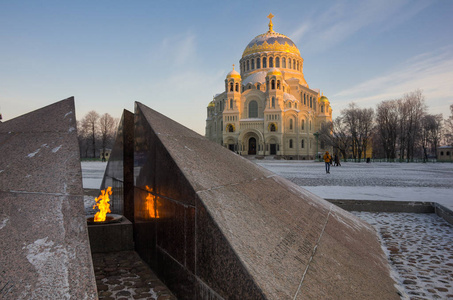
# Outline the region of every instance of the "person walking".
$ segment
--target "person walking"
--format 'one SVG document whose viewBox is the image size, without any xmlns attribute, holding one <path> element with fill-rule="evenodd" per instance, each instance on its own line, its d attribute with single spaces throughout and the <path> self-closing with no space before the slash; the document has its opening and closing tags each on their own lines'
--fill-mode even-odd
<svg viewBox="0 0 453 300">
<path fill-rule="evenodd" d="M 333 165 L 337 166 L 341 166 L 340 160 L 338 155 L 336 154 L 335 154 L 334 158 L 334 162 L 335 164 Z"/>
<path fill-rule="evenodd" d="M 331 156 L 328 151 L 326 151 L 323 157 L 324 161 L 325 161 L 326 173 L 329 174 L 330 174 L 330 165 L 332 157 Z"/>
</svg>

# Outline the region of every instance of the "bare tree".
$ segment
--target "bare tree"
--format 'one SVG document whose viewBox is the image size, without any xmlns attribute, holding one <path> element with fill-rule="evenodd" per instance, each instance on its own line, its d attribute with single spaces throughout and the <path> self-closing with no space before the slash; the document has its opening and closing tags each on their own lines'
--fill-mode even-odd
<svg viewBox="0 0 453 300">
<path fill-rule="evenodd" d="M 380 146 L 382 147 L 385 154 L 385 158 L 388 160 L 394 160 L 396 157 L 396 145 L 397 141 L 398 119 L 398 115 L 397 100 L 387 100 L 389 101 L 384 101 L 378 104 L 377 109 L 376 117 L 377 131 L 375 135 L 377 140 L 378 138 L 380 141 Z"/>
<path fill-rule="evenodd" d="M 347 109 L 342 110 L 343 117 L 343 121 L 347 127 L 350 134 L 352 145 L 353 158 L 360 160 L 364 154 L 366 156 L 366 152 L 371 135 L 373 126 L 374 116 L 374 110 L 371 108 L 367 109 L 367 108 L 360 109 L 355 103 L 350 103 Z"/>
<path fill-rule="evenodd" d="M 343 121 L 342 117 L 338 116 L 333 122 L 323 123 L 319 132 L 320 134 L 319 138 L 322 143 L 323 141 L 326 145 L 331 146 L 337 151 L 338 151 L 342 154 L 343 158 L 347 158 L 349 154 L 349 150 L 351 143 L 351 139 L 348 132 L 344 122 Z"/>
<path fill-rule="evenodd" d="M 451 104 L 450 107 L 450 116 L 445 120 L 444 133 L 444 141 L 446 145 L 453 146 L 453 104 Z"/>
<path fill-rule="evenodd" d="M 425 162 L 428 158 L 428 154 L 436 155 L 437 151 L 437 146 L 439 142 L 441 134 L 442 122 L 442 115 L 435 115 L 427 114 L 422 118 L 421 131 L 421 143 L 423 150 L 423 161 Z"/>
<path fill-rule="evenodd" d="M 114 118 L 110 115 L 110 114 L 106 113 L 99 118 L 99 129 L 101 138 L 102 148 L 103 153 L 105 153 L 106 148 L 109 143 L 113 140 L 115 132 L 116 122 Z"/>
<path fill-rule="evenodd" d="M 426 113 L 426 106 L 424 101 L 424 97 L 420 89 L 405 95 L 403 100 L 406 107 L 406 113 L 407 111 L 406 120 L 406 153 L 408 161 L 414 159 L 415 149 L 418 142 L 419 142 L 421 129 L 421 121 L 423 117 Z"/>
<path fill-rule="evenodd" d="M 91 143 L 93 154 L 93 158 L 97 157 L 96 156 L 96 136 L 98 133 L 98 124 L 99 114 L 95 111 L 89 111 L 82 120 L 81 122 L 81 126 L 86 132 L 87 136 L 87 140 L 91 141 Z"/>
</svg>

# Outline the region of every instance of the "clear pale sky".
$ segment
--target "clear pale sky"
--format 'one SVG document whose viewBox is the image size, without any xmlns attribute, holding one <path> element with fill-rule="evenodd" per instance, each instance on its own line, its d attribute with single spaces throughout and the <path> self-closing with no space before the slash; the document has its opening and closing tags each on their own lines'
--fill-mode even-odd
<svg viewBox="0 0 453 300">
<path fill-rule="evenodd" d="M 206 108 L 214 95 L 223 91 L 226 74 L 232 69 L 232 64 L 237 65 L 247 44 L 256 36 L 268 30 L 268 13 L 274 14 L 274 30 L 291 38 L 299 49 L 304 60 L 304 74 L 310 88 L 319 89 L 330 99 L 335 118 L 352 100 L 362 107 L 374 107 L 382 100 L 395 99 L 417 89 L 423 90 L 430 113 L 449 115 L 449 105 L 453 103 L 453 0 L 427 1 L 408 0 L 304 1 L 298 0 L 272 1 L 26 1 L 0 0 L 0 110 L 4 121 L 71 96 L 75 96 L 77 118 L 81 119 L 91 109 L 102 114 L 106 112 L 120 118 L 123 108 L 133 111 L 135 101 L 139 101 L 201 134 L 205 131 Z"/>
</svg>

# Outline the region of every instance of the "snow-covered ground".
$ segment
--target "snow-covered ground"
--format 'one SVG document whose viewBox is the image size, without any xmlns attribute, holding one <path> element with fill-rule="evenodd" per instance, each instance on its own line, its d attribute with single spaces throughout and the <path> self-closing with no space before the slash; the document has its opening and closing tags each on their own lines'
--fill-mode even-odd
<svg viewBox="0 0 453 300">
<path fill-rule="evenodd" d="M 82 161 L 81 164 L 82 170 L 83 184 L 83 188 L 88 189 L 99 189 L 101 185 L 107 163 L 108 162 L 92 161 Z"/>
<path fill-rule="evenodd" d="M 397 283 L 404 299 L 453 299 L 453 226 L 434 214 L 394 213 L 381 213 L 355 212 L 353 213 L 375 227 L 381 240 L 381 245 L 388 258 L 393 277 Z"/>
<path fill-rule="evenodd" d="M 259 165 L 291 181 L 317 195 L 326 199 L 377 200 L 410 201 L 437 202 L 453 210 L 453 164 L 449 163 L 359 163 L 343 162 L 341 167 L 331 167 L 330 174 L 326 174 L 324 164 L 320 162 L 306 161 L 266 160 L 251 160 Z"/>
</svg>

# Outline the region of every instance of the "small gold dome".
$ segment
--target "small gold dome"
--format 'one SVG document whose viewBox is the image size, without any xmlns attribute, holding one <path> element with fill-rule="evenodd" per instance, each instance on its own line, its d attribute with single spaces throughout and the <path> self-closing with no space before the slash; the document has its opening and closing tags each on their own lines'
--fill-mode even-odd
<svg viewBox="0 0 453 300">
<path fill-rule="evenodd" d="M 281 71 L 277 68 L 273 68 L 269 70 L 267 74 L 267 76 L 271 76 L 274 75 L 278 76 L 282 76 L 282 75 Z"/>
<path fill-rule="evenodd" d="M 215 105 L 214 101 L 211 101 L 208 105 L 208 107 L 215 107 Z"/>
<path fill-rule="evenodd" d="M 227 74 L 227 78 L 232 78 L 241 79 L 240 73 L 234 70 L 234 66 L 233 69 L 233 70 Z"/>
<path fill-rule="evenodd" d="M 322 95 L 319 101 L 321 102 L 325 102 L 329 103 L 329 102 L 328 98 L 323 95 L 323 97 Z"/>
</svg>

